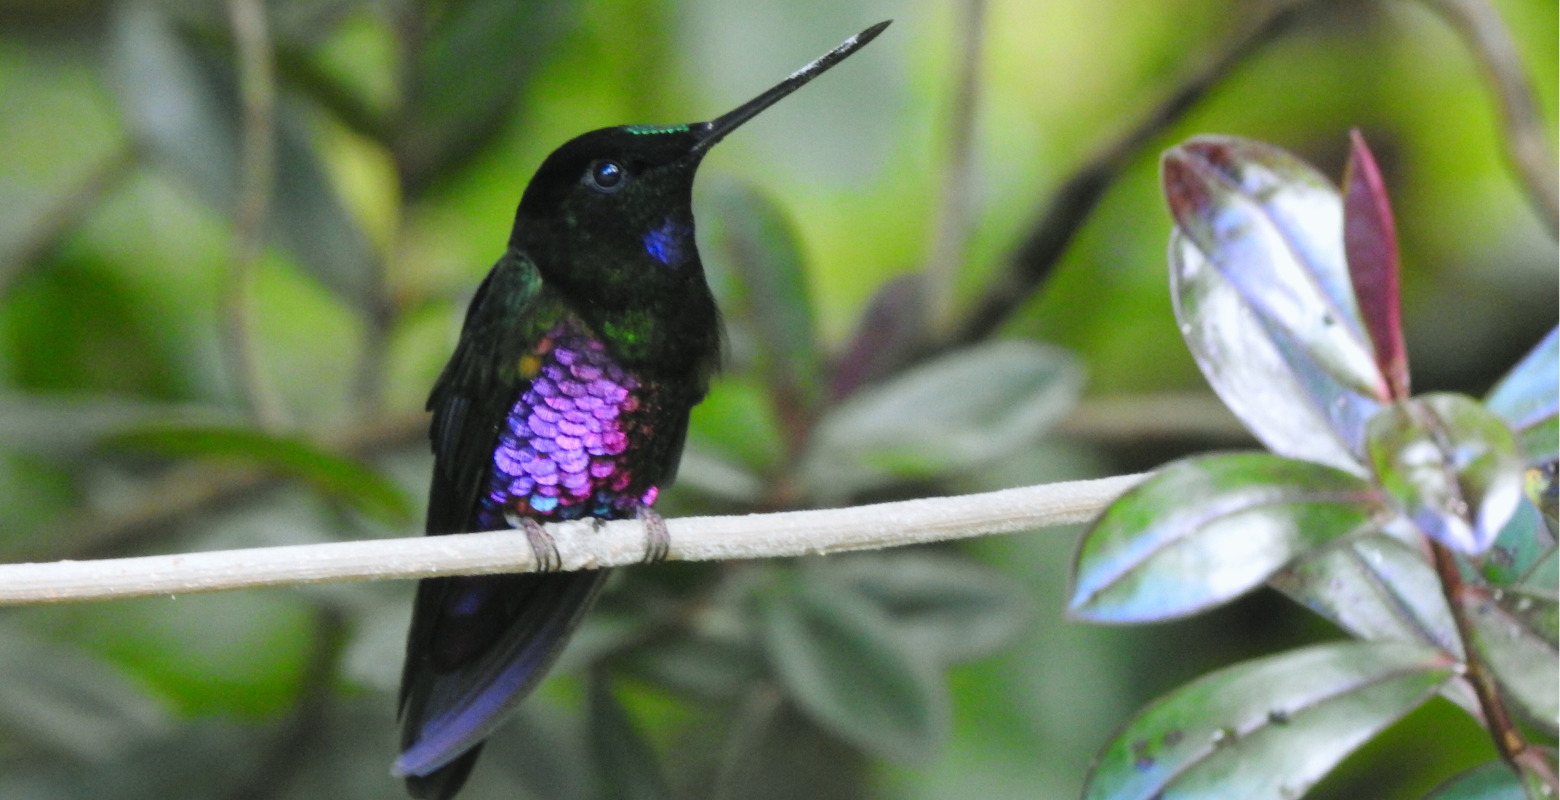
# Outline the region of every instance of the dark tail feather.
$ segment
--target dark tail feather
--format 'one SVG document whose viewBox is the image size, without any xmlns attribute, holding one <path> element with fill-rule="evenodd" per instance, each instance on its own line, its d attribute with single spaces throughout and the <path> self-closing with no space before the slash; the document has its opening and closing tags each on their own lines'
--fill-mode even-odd
<svg viewBox="0 0 1560 800">
<path fill-rule="evenodd" d="M 402 692 L 403 751 L 393 771 L 407 777 L 408 790 L 416 797 L 447 799 L 460 788 L 476 759 L 483 741 L 539 682 L 561 652 L 607 578 L 607 571 L 427 579 L 419 589 Z"/>
<path fill-rule="evenodd" d="M 406 776 L 405 781 L 409 795 L 418 800 L 450 800 L 465 784 L 485 743 L 480 743 L 450 763 L 424 776 Z"/>
</svg>

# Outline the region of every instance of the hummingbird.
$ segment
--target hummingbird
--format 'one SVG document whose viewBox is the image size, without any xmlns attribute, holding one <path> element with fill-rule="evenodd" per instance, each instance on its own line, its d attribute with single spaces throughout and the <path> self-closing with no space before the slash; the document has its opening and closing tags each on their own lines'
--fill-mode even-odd
<svg viewBox="0 0 1560 800">
<path fill-rule="evenodd" d="M 695 172 L 709 149 L 751 118 L 860 49 L 890 24 L 886 21 L 868 28 L 750 101 L 712 121 L 668 126 L 618 126 L 591 131 L 566 142 L 545 159 L 522 194 L 506 250 L 479 286 L 467 310 L 457 347 L 428 397 L 434 464 L 426 529 L 428 535 L 507 529 L 523 531 L 544 570 L 534 573 L 429 578 L 418 583 L 400 690 L 401 752 L 392 769 L 416 799 L 445 800 L 460 791 L 488 737 L 545 676 L 605 583 L 608 569 L 556 572 L 557 552 L 540 523 L 576 519 L 643 519 L 647 529 L 647 561 L 666 556 L 666 528 L 651 506 L 675 476 L 693 407 L 703 399 L 720 360 L 723 328 L 696 249 L 691 201 Z"/>
</svg>

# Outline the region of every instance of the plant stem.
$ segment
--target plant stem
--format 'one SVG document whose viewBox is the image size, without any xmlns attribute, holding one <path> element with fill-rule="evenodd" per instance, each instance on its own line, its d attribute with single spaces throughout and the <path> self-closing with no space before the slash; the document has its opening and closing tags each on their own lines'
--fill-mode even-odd
<svg viewBox="0 0 1560 800">
<path fill-rule="evenodd" d="M 36 261 L 53 252 L 70 232 L 74 230 L 109 196 L 126 183 L 140 163 L 140 154 L 132 143 L 120 145 L 98 162 L 79 183 L 66 192 L 38 217 L 20 238 L 20 243 L 8 253 L 0 254 L 0 293 L 4 292 L 16 279 Z"/>
<path fill-rule="evenodd" d="M 1238 32 L 1135 125 L 1102 147 L 1052 194 L 1046 208 L 1010 260 L 1006 270 L 995 276 L 974 304 L 936 346 L 943 348 L 966 345 L 987 338 L 1021 306 L 1044 282 L 1109 187 L 1137 154 L 1170 126 L 1181 119 L 1209 91 L 1256 49 L 1282 32 L 1297 10 L 1318 0 L 1271 0 L 1253 5 L 1256 9 Z"/>
<path fill-rule="evenodd" d="M 1458 34 L 1480 64 L 1499 103 L 1506 157 L 1552 237 L 1560 230 L 1560 181 L 1557 177 L 1557 168 L 1535 92 L 1511 35 L 1494 8 L 1485 0 L 1427 0 L 1427 4 L 1441 15 Z"/>
<path fill-rule="evenodd" d="M 239 199 L 236 215 L 233 252 L 224 300 L 228 359 L 233 376 L 258 425 L 267 430 L 278 430 L 286 424 L 282 405 L 261 364 L 254 330 L 253 297 L 273 192 L 276 147 L 275 124 L 276 89 L 274 66 L 263 0 L 228 0 L 227 5 L 236 45 L 243 112 L 239 180 Z"/>
<path fill-rule="evenodd" d="M 1468 587 L 1464 582 L 1455 557 L 1449 548 L 1435 540 L 1428 540 L 1439 579 L 1465 653 L 1466 679 L 1476 695 L 1488 730 L 1501 757 L 1520 773 L 1536 774 L 1549 788 L 1551 798 L 1560 790 L 1560 780 L 1541 754 L 1528 743 L 1510 717 L 1493 674 L 1479 656 L 1474 646 L 1472 627 L 1466 611 Z"/>
</svg>

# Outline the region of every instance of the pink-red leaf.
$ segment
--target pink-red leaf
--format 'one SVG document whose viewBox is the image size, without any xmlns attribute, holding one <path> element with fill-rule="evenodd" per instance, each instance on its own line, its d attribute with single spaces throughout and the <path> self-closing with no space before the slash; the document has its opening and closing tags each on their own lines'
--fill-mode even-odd
<svg viewBox="0 0 1560 800">
<path fill-rule="evenodd" d="M 1400 316 L 1399 253 L 1393 216 L 1381 173 L 1362 135 L 1356 128 L 1350 132 L 1351 155 L 1344 179 L 1345 188 L 1344 241 L 1351 279 L 1360 311 L 1372 342 L 1376 361 L 1394 399 L 1400 400 L 1409 397 L 1409 376 Z"/>
</svg>

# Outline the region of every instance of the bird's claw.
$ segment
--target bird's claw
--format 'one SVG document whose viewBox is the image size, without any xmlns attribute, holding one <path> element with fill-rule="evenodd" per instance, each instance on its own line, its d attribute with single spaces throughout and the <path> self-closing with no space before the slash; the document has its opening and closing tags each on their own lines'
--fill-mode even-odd
<svg viewBox="0 0 1560 800">
<path fill-rule="evenodd" d="M 662 562 L 668 557 L 670 549 L 670 536 L 664 520 L 658 513 L 647 507 L 641 507 L 638 512 L 638 518 L 644 524 L 646 531 L 646 548 L 642 563 L 649 564 Z"/>
<path fill-rule="evenodd" d="M 547 532 L 539 522 L 525 517 L 522 521 L 523 529 L 537 562 L 537 572 L 544 573 L 556 572 L 562 569 L 562 561 L 553 537 Z"/>
</svg>

